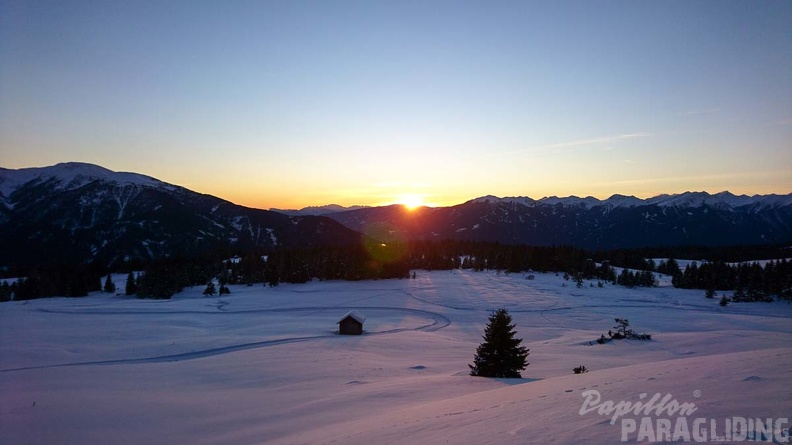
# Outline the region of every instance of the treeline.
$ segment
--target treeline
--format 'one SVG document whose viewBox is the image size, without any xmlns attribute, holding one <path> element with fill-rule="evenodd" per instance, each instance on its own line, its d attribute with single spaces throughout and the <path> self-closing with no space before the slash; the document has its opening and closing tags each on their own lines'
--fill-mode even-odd
<svg viewBox="0 0 792 445">
<path fill-rule="evenodd" d="M 304 283 L 313 279 L 328 280 L 364 280 L 394 278 L 408 278 L 410 269 L 403 246 L 389 246 L 374 242 L 370 246 L 328 247 L 278 249 L 268 253 L 252 253 L 232 259 L 204 258 L 199 260 L 179 259 L 165 259 L 152 262 L 137 277 L 130 275 L 127 280 L 127 295 L 131 286 L 138 298 L 167 299 L 187 287 L 206 286 L 208 290 L 214 287 L 213 281 L 217 280 L 222 290 L 228 284 L 239 284 L 276 286 L 281 283 Z"/>
<path fill-rule="evenodd" d="M 703 262 L 722 262 L 733 263 L 752 262 L 760 260 L 777 260 L 792 257 L 792 250 L 788 244 L 781 244 L 743 245 L 727 246 L 684 246 L 620 249 L 610 250 L 599 254 L 615 263 L 637 269 L 639 264 L 651 258 L 681 258 Z"/>
<path fill-rule="evenodd" d="M 111 272 L 141 272 L 129 275 L 123 292 L 142 298 L 166 299 L 188 287 L 205 286 L 216 279 L 220 285 L 237 284 L 276 286 L 280 283 L 302 283 L 312 280 L 366 280 L 410 277 L 411 269 L 436 270 L 471 269 L 476 271 L 493 270 L 506 273 L 516 273 L 529 271 L 563 273 L 582 287 L 582 280 L 597 280 L 631 287 L 657 285 L 653 272 L 671 275 L 675 287 L 728 290 L 735 290 L 735 299 L 772 295 L 789 298 L 792 275 L 789 262 L 781 261 L 762 267 L 757 264 L 730 265 L 722 261 L 705 262 L 682 270 L 674 259 L 656 262 L 646 258 L 670 258 L 689 249 L 704 253 L 700 248 L 614 250 L 603 252 L 594 252 L 569 246 L 531 246 L 469 241 L 421 241 L 385 244 L 370 239 L 365 245 L 277 249 L 265 252 L 246 252 L 230 261 L 233 252 L 216 252 L 207 256 L 191 258 L 164 258 L 144 264 L 127 264 Z M 28 299 L 55 296 L 82 296 L 102 288 L 102 277 L 111 271 L 92 265 L 51 265 L 28 270 L 25 278 L 13 284 L 0 284 L 0 301 Z M 713 248 L 709 251 L 725 256 L 761 252 L 770 257 L 788 252 L 777 248 Z M 616 267 L 625 268 L 617 276 Z M 675 255 L 662 256 L 661 252 Z"/>
<path fill-rule="evenodd" d="M 21 300 L 29 300 L 51 296 L 82 297 L 87 296 L 89 292 L 97 291 L 102 288 L 101 279 L 102 275 L 98 269 L 92 266 L 86 266 L 67 264 L 50 264 L 32 268 L 27 272 L 27 276 L 11 283 L 4 281 L 0 282 L 0 301 Z"/>
<path fill-rule="evenodd" d="M 673 276 L 672 282 L 675 287 L 691 289 L 706 289 L 709 295 L 714 290 L 733 291 L 732 301 L 742 302 L 761 301 L 771 301 L 773 297 L 792 300 L 792 262 L 785 259 L 776 261 L 769 261 L 763 266 L 756 262 L 750 263 L 729 264 L 721 261 L 697 263 L 690 264 L 681 272 Z"/>
</svg>

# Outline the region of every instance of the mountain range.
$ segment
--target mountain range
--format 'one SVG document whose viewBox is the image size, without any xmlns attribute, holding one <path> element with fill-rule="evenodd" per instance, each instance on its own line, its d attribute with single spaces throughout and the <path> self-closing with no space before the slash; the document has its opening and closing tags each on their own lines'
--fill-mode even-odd
<svg viewBox="0 0 792 445">
<path fill-rule="evenodd" d="M 297 247 L 359 243 L 366 236 L 380 240 L 470 240 L 533 245 L 570 245 L 594 249 L 603 249 L 656 246 L 792 243 L 792 194 L 747 196 L 724 193 L 689 192 L 643 199 L 616 194 L 605 200 L 589 197 L 544 198 L 483 196 L 456 206 L 408 209 L 401 205 L 347 208 L 335 205 L 294 210 L 264 210 L 245 207 L 135 173 L 116 172 L 91 164 L 71 162 L 48 167 L 0 170 L 0 264 L 34 264 L 44 259 L 55 261 L 84 261 L 88 259 L 109 263 L 137 258 L 144 259 L 167 255 L 189 255 L 220 249 L 231 251 L 267 250 L 278 247 Z"/>
<path fill-rule="evenodd" d="M 92 259 L 109 264 L 121 261 L 166 256 L 199 254 L 218 249 L 248 251 L 256 249 L 265 251 L 276 246 L 301 247 L 318 245 L 359 243 L 362 235 L 328 218 L 312 216 L 290 216 L 280 213 L 240 206 L 214 196 L 198 193 L 139 174 L 112 171 L 95 165 L 71 162 L 43 168 L 8 169 L 0 168 L 0 239 L 3 247 L 0 251 L 0 265 L 28 265 L 51 261 L 82 261 Z"/>
<path fill-rule="evenodd" d="M 781 243 L 792 241 L 792 195 L 736 196 L 728 192 L 709 194 L 705 192 L 688 192 L 675 195 L 662 195 L 647 199 L 618 195 L 602 200 L 591 197 L 545 198 L 537 200 L 525 197 L 500 198 L 492 196 L 481 197 L 456 206 L 432 208 L 425 207 L 410 211 L 399 205 L 329 213 L 328 216 L 355 230 L 378 235 L 382 238 L 431 239 L 461 239 L 498 242 L 511 244 L 550 245 L 571 245 L 593 249 L 606 249 L 663 246 L 698 245 L 710 246 Z"/>
</svg>

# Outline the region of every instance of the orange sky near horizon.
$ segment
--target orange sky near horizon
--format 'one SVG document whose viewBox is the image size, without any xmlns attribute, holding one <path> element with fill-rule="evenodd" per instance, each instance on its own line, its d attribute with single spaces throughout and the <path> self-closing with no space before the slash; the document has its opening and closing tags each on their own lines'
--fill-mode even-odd
<svg viewBox="0 0 792 445">
<path fill-rule="evenodd" d="M 290 209 L 326 205 L 380 205 L 415 200 L 438 206 L 456 205 L 483 195 L 543 197 L 633 195 L 640 198 L 694 191 L 788 195 L 792 188 L 792 2 L 710 1 L 681 2 L 589 1 L 403 2 L 378 1 L 136 2 L 107 0 L 100 2 L 0 2 L 0 166 L 7 168 L 39 167 L 74 161 L 96 164 L 112 170 L 139 173 L 249 207 Z"/>
</svg>

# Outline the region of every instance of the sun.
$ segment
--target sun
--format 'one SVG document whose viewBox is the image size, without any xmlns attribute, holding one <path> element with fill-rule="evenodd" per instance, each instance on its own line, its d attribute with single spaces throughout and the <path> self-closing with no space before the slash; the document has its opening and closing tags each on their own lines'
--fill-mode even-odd
<svg viewBox="0 0 792 445">
<path fill-rule="evenodd" d="M 414 194 L 406 194 L 401 196 L 398 202 L 409 210 L 413 210 L 424 205 L 422 197 L 418 195 Z"/>
</svg>

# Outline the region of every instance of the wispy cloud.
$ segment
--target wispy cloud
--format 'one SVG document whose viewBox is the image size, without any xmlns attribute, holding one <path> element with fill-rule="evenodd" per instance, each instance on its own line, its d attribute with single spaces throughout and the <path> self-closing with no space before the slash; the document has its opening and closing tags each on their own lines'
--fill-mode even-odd
<svg viewBox="0 0 792 445">
<path fill-rule="evenodd" d="M 649 137 L 652 133 L 631 133 L 627 134 L 622 134 L 598 137 L 561 142 L 550 144 L 525 148 L 506 152 L 506 154 L 514 154 L 530 152 L 538 152 L 552 150 L 565 149 L 578 147 L 599 145 L 606 144 L 611 144 L 626 140 Z M 607 150 L 612 150 L 613 146 L 608 146 L 603 148 Z"/>
<path fill-rule="evenodd" d="M 684 116 L 692 116 L 719 113 L 721 108 L 713 107 L 709 108 L 700 110 L 694 110 L 684 111 L 677 113 L 677 115 Z"/>
<path fill-rule="evenodd" d="M 758 175 L 766 177 L 788 177 L 789 172 L 784 170 L 776 171 L 753 171 L 731 172 L 716 173 L 700 175 L 699 174 L 691 175 L 667 176 L 644 178 L 611 181 L 592 184 L 597 186 L 606 185 L 635 185 L 658 184 L 665 184 L 678 182 L 682 182 L 699 184 L 706 181 L 729 181 L 734 182 L 741 179 L 754 178 Z"/>
</svg>

